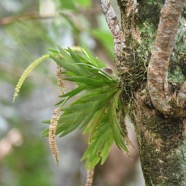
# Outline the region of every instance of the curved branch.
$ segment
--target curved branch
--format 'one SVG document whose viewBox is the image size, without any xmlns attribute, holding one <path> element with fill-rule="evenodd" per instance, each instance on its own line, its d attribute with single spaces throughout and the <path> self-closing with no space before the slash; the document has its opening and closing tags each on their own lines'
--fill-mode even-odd
<svg viewBox="0 0 186 186">
<path fill-rule="evenodd" d="M 151 57 L 148 68 L 148 87 L 152 102 L 156 109 L 166 115 L 171 115 L 175 114 L 175 109 L 175 107 L 179 108 L 178 101 L 178 97 L 170 93 L 168 81 L 167 77 L 168 75 L 168 68 L 171 54 L 175 43 L 175 39 L 178 28 L 179 18 L 183 10 L 186 5 L 186 0 L 166 0 L 166 1 L 161 11 L 161 15 L 157 33 L 157 37 L 155 43 L 154 49 L 153 49 Z M 178 104 L 172 106 L 173 102 Z M 182 110 L 184 109 L 184 105 L 182 105 Z"/>
<path fill-rule="evenodd" d="M 0 20 L 0 25 L 8 25 L 14 23 L 18 21 L 29 20 L 44 19 L 51 19 L 55 17 L 55 15 L 40 15 L 36 13 L 32 12 L 34 13 L 30 13 L 22 15 L 18 15 L 5 17 L 1 19 Z"/>
</svg>

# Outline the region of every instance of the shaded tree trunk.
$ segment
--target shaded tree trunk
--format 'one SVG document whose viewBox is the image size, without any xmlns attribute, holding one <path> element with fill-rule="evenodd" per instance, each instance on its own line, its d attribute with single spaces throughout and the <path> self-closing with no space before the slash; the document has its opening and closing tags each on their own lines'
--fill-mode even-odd
<svg viewBox="0 0 186 186">
<path fill-rule="evenodd" d="M 129 99 L 133 99 L 133 105 L 132 116 L 136 131 L 142 168 L 146 185 L 147 186 L 159 185 L 174 186 L 182 186 L 186 185 L 186 156 L 185 119 L 184 121 L 186 104 L 185 99 L 179 102 L 179 90 L 185 93 L 185 89 L 180 87 L 176 91 L 168 82 L 168 68 L 171 55 L 175 42 L 176 33 L 178 29 L 179 17 L 186 3 L 186 1 L 167 1 L 161 10 L 162 1 L 150 2 L 139 1 L 138 4 L 134 4 L 134 1 L 122 1 L 118 0 L 121 12 L 122 24 L 122 28 L 124 32 L 127 49 L 124 49 L 125 53 L 125 59 L 123 61 L 125 68 L 122 74 L 124 90 L 128 90 Z M 151 59 L 150 56 L 150 49 L 149 51 L 149 55 L 144 63 L 148 65 L 148 70 L 147 79 L 140 78 L 140 64 L 143 63 L 139 58 L 145 52 L 146 48 L 141 53 L 137 40 L 142 40 L 141 43 L 145 40 L 155 39 L 149 37 L 148 34 L 145 36 L 137 30 L 144 19 L 153 23 L 153 30 L 157 27 L 159 22 L 156 40 L 152 52 Z M 126 93 L 122 94 L 125 100 L 127 98 Z M 136 12 L 135 7 L 139 6 L 138 13 Z M 133 77 L 126 73 L 126 68 Z M 154 16 L 153 12 L 159 10 Z M 134 68 L 136 64 L 139 69 Z M 158 21 L 161 14 L 160 22 Z M 150 42 L 146 45 L 150 46 Z M 146 83 L 146 79 L 148 83 L 148 87 Z M 141 82 L 144 86 L 140 86 Z M 182 82 L 182 87 L 185 85 Z M 137 73 L 138 78 L 135 77 Z M 148 64 L 148 60 L 151 62 Z"/>
<path fill-rule="evenodd" d="M 147 91 L 143 90 L 142 92 L 136 93 L 135 100 L 134 108 L 135 112 L 134 116 L 134 120 L 139 147 L 139 152 L 141 161 L 142 169 L 144 176 L 146 186 L 160 185 L 164 186 L 182 186 L 186 185 L 186 152 L 186 143 L 185 132 L 186 126 L 184 118 L 174 117 L 165 117 L 164 115 L 148 105 L 151 101 Z"/>
<path fill-rule="evenodd" d="M 121 14 L 121 27 L 118 21 L 113 9 L 108 0 L 100 0 L 101 7 L 109 27 L 113 35 L 114 40 L 115 60 L 120 79 L 120 86 L 122 90 L 122 96 L 124 115 L 129 114 L 134 123 L 139 147 L 139 152 L 146 186 L 185 186 L 186 184 L 186 106 L 186 96 L 185 55 L 186 57 L 185 44 L 185 19 L 183 11 L 186 6 L 186 0 L 159 0 L 155 1 L 133 0 L 117 0 Z M 121 122 L 124 130 L 123 134 L 126 134 L 125 124 Z M 179 34 L 176 41 L 176 33 L 180 33 Z"/>
<path fill-rule="evenodd" d="M 122 50 L 124 51 L 122 65 L 118 65 L 123 84 L 123 99 L 126 100 L 125 109 L 127 104 L 133 105 L 130 111 L 131 116 L 135 126 L 139 149 L 140 158 L 146 186 L 162 185 L 163 186 L 182 186 L 186 185 L 186 128 L 186 89 L 185 82 L 168 82 L 168 70 L 169 64 L 175 43 L 175 39 L 178 28 L 179 20 L 181 14 L 186 4 L 185 0 L 172 1 L 168 0 L 165 3 L 161 0 L 152 2 L 148 1 L 118 0 L 118 5 L 120 6 L 122 22 L 121 23 L 125 39 L 126 47 Z M 140 29 L 145 23 L 151 25 L 146 29 Z M 145 73 L 146 69 L 142 68 L 142 64 L 148 68 L 147 74 Z M 152 52 L 148 49 L 153 45 Z M 180 54 L 176 53 L 177 57 L 178 59 Z M 153 29 L 152 33 L 148 30 Z M 140 57 L 144 59 L 143 62 Z M 184 57 L 186 52 L 183 53 Z"/>
</svg>

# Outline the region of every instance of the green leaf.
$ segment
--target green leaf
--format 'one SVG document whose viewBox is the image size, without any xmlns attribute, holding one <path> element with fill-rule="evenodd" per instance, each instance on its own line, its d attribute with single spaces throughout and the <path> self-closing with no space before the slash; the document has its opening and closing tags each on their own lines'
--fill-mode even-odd
<svg viewBox="0 0 186 186">
<path fill-rule="evenodd" d="M 87 8 L 91 5 L 91 1 L 89 0 L 76 0 L 77 3 L 81 6 Z"/>
<path fill-rule="evenodd" d="M 100 60 L 99 59 L 92 56 L 88 50 L 84 49 L 82 49 L 83 52 L 86 56 L 89 61 L 91 61 L 92 65 L 94 65 L 94 66 L 99 68 L 100 69 L 106 67 L 104 63 Z"/>
<path fill-rule="evenodd" d="M 97 165 L 101 158 L 97 156 L 94 156 L 91 160 L 91 161 L 86 162 L 85 166 L 86 165 L 89 171 L 90 170 L 92 169 Z"/>
<path fill-rule="evenodd" d="M 71 10 L 75 9 L 74 2 L 74 0 L 57 0 L 55 1 L 59 4 L 62 9 L 71 9 Z"/>
<path fill-rule="evenodd" d="M 85 89 L 86 85 L 81 85 L 83 86 L 78 86 L 78 87 L 71 91 L 66 93 L 66 94 L 61 95 L 60 97 L 69 97 L 70 98 L 76 95 Z"/>
<path fill-rule="evenodd" d="M 72 72 L 77 75 L 81 75 L 80 74 L 78 67 L 75 65 L 67 62 L 63 57 L 64 56 L 56 55 L 55 56 L 53 55 L 50 57 L 59 65 L 65 69 L 71 72 Z"/>
<path fill-rule="evenodd" d="M 113 139 L 112 138 L 108 138 L 108 140 L 106 144 L 104 146 L 100 154 L 101 158 L 102 156 L 101 165 L 103 165 L 107 158 L 109 154 L 111 147 L 113 143 Z"/>
<path fill-rule="evenodd" d="M 56 134 L 62 133 L 60 134 L 60 138 L 61 137 L 66 135 L 78 128 L 82 121 L 82 119 L 85 114 L 84 112 L 78 112 L 80 113 L 76 113 L 70 114 L 70 118 L 64 118 L 64 116 L 61 117 L 59 123 L 58 127 L 57 128 Z"/>
<path fill-rule="evenodd" d="M 91 74 L 89 75 L 93 74 L 88 70 L 86 64 L 87 66 L 87 62 L 86 59 L 84 59 L 81 55 L 81 59 L 80 56 L 75 53 L 74 51 L 69 48 L 67 50 L 71 56 L 71 57 L 77 65 L 83 65 L 81 66 L 80 67 L 81 74 L 85 74 L 86 75 Z"/>
<path fill-rule="evenodd" d="M 100 41 L 103 46 L 106 50 L 109 56 L 113 59 L 114 59 L 114 55 L 113 48 L 114 44 L 113 42 L 113 38 L 110 32 L 96 29 L 95 29 L 91 31 L 91 33 L 96 39 Z"/>
<path fill-rule="evenodd" d="M 98 102 L 88 102 L 90 103 L 76 104 L 72 104 L 68 107 L 60 109 L 63 111 L 66 111 L 70 113 L 76 112 L 79 111 L 87 111 L 87 109 L 89 109 L 93 107 L 93 105 L 97 103 Z"/>
<path fill-rule="evenodd" d="M 116 110 L 117 104 L 116 106 L 116 101 L 115 98 L 111 105 L 109 111 L 109 119 L 111 127 L 112 127 L 114 140 L 119 149 L 127 151 L 127 147 L 125 143 L 124 144 L 124 139 L 123 137 L 121 128 L 118 122 L 117 116 L 116 114 Z M 116 94 L 115 96 L 117 96 Z"/>
<path fill-rule="evenodd" d="M 62 9 L 76 10 L 77 8 L 81 6 L 81 7 L 86 8 L 88 8 L 90 6 L 91 2 L 90 0 L 56 0 L 56 1 Z"/>
<path fill-rule="evenodd" d="M 46 124 L 50 124 L 50 120 L 46 120 L 42 121 L 42 123 Z"/>
<path fill-rule="evenodd" d="M 88 93 L 85 95 L 80 97 L 78 100 L 79 103 L 84 103 L 88 102 L 99 101 L 100 103 L 100 105 L 102 105 L 101 103 L 105 104 L 114 93 L 115 92 L 111 92 L 101 93 L 100 91 L 100 93 L 96 91 L 94 93 L 92 90 L 92 93 Z"/>
<path fill-rule="evenodd" d="M 58 134 L 62 137 L 77 129 L 81 129 L 84 128 L 83 134 L 88 134 L 88 141 L 89 145 L 81 160 L 86 160 L 86 166 L 90 169 L 94 167 L 101 159 L 101 165 L 105 162 L 108 156 L 111 146 L 115 142 L 119 149 L 127 151 L 127 149 L 119 122 L 117 116 L 118 105 L 121 92 L 117 78 L 103 71 L 102 68 L 106 67 L 102 61 L 90 54 L 87 50 L 80 48 L 73 48 L 63 49 L 59 47 L 59 54 L 55 52 L 52 56 L 55 62 L 65 69 L 63 75 L 65 76 L 63 79 L 74 82 L 76 84 L 76 88 L 59 97 L 63 99 L 57 104 L 62 104 L 61 107 L 62 114 L 59 121 L 56 134 Z M 45 130 L 42 136 L 47 136 L 49 130 Z M 73 100 L 71 104 L 67 104 L 69 99 Z M 76 96 L 76 100 L 72 99 Z"/>
<path fill-rule="evenodd" d="M 96 112 L 97 111 L 98 111 L 100 106 L 99 103 L 100 102 L 94 102 L 94 104 L 92 104 L 92 106 L 89 111 L 88 115 L 86 115 L 82 123 L 81 124 L 80 128 L 81 128 L 88 124 L 91 119 L 92 119 Z"/>
<path fill-rule="evenodd" d="M 86 77 L 77 76 L 73 77 L 63 78 L 66 80 L 76 82 L 83 83 L 87 85 L 90 85 L 99 86 L 103 85 L 103 82 L 100 80 L 92 79 L 90 75 L 90 77 Z"/>
<path fill-rule="evenodd" d="M 105 108 L 100 109 L 102 110 L 97 111 L 95 115 L 91 120 L 86 128 L 84 129 L 83 134 L 85 134 L 89 132 L 91 137 L 93 134 L 91 134 L 91 131 L 95 132 L 94 131 L 97 126 L 98 124 L 99 126 L 99 122 L 100 123 L 105 111 Z"/>
</svg>

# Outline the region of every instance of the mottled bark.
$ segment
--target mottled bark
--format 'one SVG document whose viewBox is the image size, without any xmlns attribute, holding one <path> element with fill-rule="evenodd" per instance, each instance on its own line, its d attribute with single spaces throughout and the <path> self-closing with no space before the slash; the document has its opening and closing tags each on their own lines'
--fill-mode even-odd
<svg viewBox="0 0 186 186">
<path fill-rule="evenodd" d="M 183 85 L 179 93 L 171 92 L 171 88 L 168 83 L 168 70 L 170 58 L 172 53 L 175 42 L 176 34 L 178 29 L 179 19 L 184 7 L 186 6 L 186 0 L 176 0 L 178 1 L 171 0 L 167 0 L 164 6 L 161 11 L 161 16 L 158 28 L 157 36 L 152 53 L 148 68 L 148 87 L 152 102 L 155 108 L 166 115 L 175 115 L 179 116 L 186 117 L 186 95 L 185 82 Z"/>
<path fill-rule="evenodd" d="M 184 118 L 174 117 L 165 117 L 160 113 L 148 106 L 147 106 L 150 101 L 150 97 L 147 90 L 143 91 L 135 95 L 136 100 L 134 106 L 134 119 L 136 131 L 139 147 L 139 152 L 141 161 L 142 169 L 144 176 L 146 186 L 185 186 L 186 184 L 186 149 L 186 122 Z"/>
<path fill-rule="evenodd" d="M 126 37 L 127 44 L 129 44 L 130 40 L 135 38 L 136 39 L 137 39 L 138 35 L 135 30 L 135 15 L 137 11 L 137 0 L 117 0 L 119 6 L 121 11 L 121 21 L 122 29 Z"/>
<path fill-rule="evenodd" d="M 121 27 L 117 18 L 114 10 L 109 1 L 110 0 L 99 0 L 100 5 L 102 10 L 104 14 L 108 25 L 113 36 L 114 42 L 114 48 L 116 60 L 116 64 L 119 58 L 120 59 L 122 55 L 123 48 L 125 48 L 125 40 L 124 35 L 121 29 Z"/>
<path fill-rule="evenodd" d="M 123 34 L 125 37 L 125 47 L 120 49 L 123 49 L 122 57 L 116 59 L 120 61 L 118 63 L 122 73 L 119 74 L 122 80 L 123 100 L 129 99 L 124 104 L 124 110 L 128 106 L 133 106 L 129 109 L 135 126 L 139 149 L 142 168 L 146 184 L 146 186 L 186 186 L 186 153 L 186 118 L 186 81 L 180 85 L 175 83 L 177 89 L 175 90 L 173 86 L 168 83 L 168 71 L 170 58 L 175 44 L 175 39 L 179 24 L 179 19 L 184 7 L 186 6 L 186 0 L 166 0 L 162 9 L 160 15 L 156 14 L 151 23 L 150 11 L 143 10 L 139 10 L 138 19 L 134 19 L 138 10 L 138 4 L 141 9 L 142 7 L 149 8 L 156 11 L 156 7 L 161 8 L 164 1 L 160 0 L 154 2 L 141 0 L 137 1 L 133 0 L 117 0 L 121 13 L 121 23 Z M 144 37 L 143 33 L 144 29 L 140 34 L 137 29 L 144 25 L 140 15 L 148 21 L 146 23 L 150 25 L 147 29 L 150 28 L 156 29 L 160 17 L 160 20 L 156 38 L 148 67 L 148 74 L 146 77 L 146 68 L 136 68 L 142 65 L 146 66 L 150 52 L 148 54 L 146 58 L 144 54 L 146 51 L 141 50 L 140 46 L 144 40 L 149 39 L 154 40 L 156 32 L 148 32 Z M 147 41 L 148 48 L 152 44 Z M 106 22 L 110 22 L 108 18 Z M 144 57 L 144 61 L 140 59 Z"/>
</svg>

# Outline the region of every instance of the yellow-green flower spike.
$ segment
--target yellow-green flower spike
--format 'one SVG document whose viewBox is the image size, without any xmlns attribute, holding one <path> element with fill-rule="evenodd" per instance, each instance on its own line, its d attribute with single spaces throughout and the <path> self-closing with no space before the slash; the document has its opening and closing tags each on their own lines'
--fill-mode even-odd
<svg viewBox="0 0 186 186">
<path fill-rule="evenodd" d="M 13 96 L 13 101 L 14 103 L 15 99 L 18 95 L 23 83 L 24 83 L 24 82 L 26 78 L 34 68 L 40 64 L 40 63 L 49 58 L 50 58 L 50 55 L 43 55 L 43 56 L 39 58 L 30 64 L 27 68 L 23 73 L 18 82 L 16 86 L 14 95 Z"/>
</svg>

